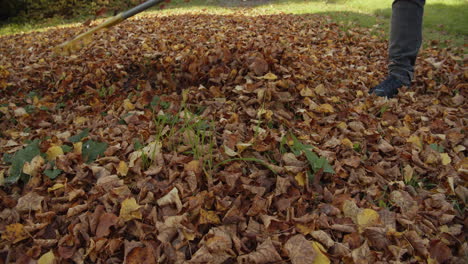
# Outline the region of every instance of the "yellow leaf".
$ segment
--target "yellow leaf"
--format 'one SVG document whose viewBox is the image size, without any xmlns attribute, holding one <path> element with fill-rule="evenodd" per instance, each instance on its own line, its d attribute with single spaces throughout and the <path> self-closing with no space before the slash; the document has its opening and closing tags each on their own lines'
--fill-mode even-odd
<svg viewBox="0 0 468 264">
<path fill-rule="evenodd" d="M 223 145 L 225 154 L 231 157 L 236 156 L 239 154 L 227 146 L 225 145 Z"/>
<path fill-rule="evenodd" d="M 352 141 L 347 138 L 345 138 L 341 140 L 342 145 L 346 146 L 347 147 L 352 149 L 353 148 L 353 144 Z"/>
<path fill-rule="evenodd" d="M 297 231 L 304 235 L 308 235 L 309 234 L 315 230 L 315 228 L 313 224 L 311 225 L 301 224 L 299 223 L 295 225 Z"/>
<path fill-rule="evenodd" d="M 375 211 L 371 209 L 366 208 L 361 211 L 361 212 L 357 214 L 357 224 L 361 232 L 366 228 L 369 227 L 374 226 L 380 223 L 380 218 L 379 214 Z"/>
<path fill-rule="evenodd" d="M 199 160 L 193 160 L 188 163 L 184 165 L 184 169 L 185 171 L 197 173 L 200 172 L 201 169 L 200 162 Z"/>
<path fill-rule="evenodd" d="M 240 153 L 249 147 L 253 145 L 250 143 L 238 143 L 237 145 L 236 143 L 236 147 L 239 154 Z"/>
<path fill-rule="evenodd" d="M 63 149 L 59 146 L 53 146 L 49 148 L 46 153 L 47 157 L 48 160 L 51 161 L 57 159 L 55 158 L 61 155 L 64 155 Z"/>
<path fill-rule="evenodd" d="M 454 178 L 451 176 L 450 175 L 447 179 L 447 181 L 452 192 L 453 195 L 455 192 L 454 182 Z"/>
<path fill-rule="evenodd" d="M 431 153 L 429 153 L 425 160 L 426 165 L 427 164 L 431 164 L 435 163 L 438 159 L 439 158 L 435 155 L 437 154 Z"/>
<path fill-rule="evenodd" d="M 38 261 L 37 264 L 51 264 L 55 263 L 55 256 L 52 250 L 50 250 L 50 251 L 41 256 Z"/>
<path fill-rule="evenodd" d="M 463 145 L 459 145 L 453 148 L 453 150 L 457 153 L 461 152 L 462 151 L 466 150 L 466 149 Z"/>
<path fill-rule="evenodd" d="M 44 160 L 41 156 L 38 155 L 31 160 L 31 162 L 25 162 L 23 166 L 23 173 L 27 174 L 31 176 L 36 176 L 40 168 L 41 168 L 45 161 Z"/>
<path fill-rule="evenodd" d="M 422 141 L 418 136 L 414 135 L 407 139 L 407 142 L 412 143 L 417 147 L 420 149 L 422 149 Z"/>
<path fill-rule="evenodd" d="M 319 84 L 314 90 L 315 93 L 321 96 L 324 96 L 326 94 L 326 90 L 323 84 Z"/>
<path fill-rule="evenodd" d="M 279 78 L 274 74 L 270 72 L 266 74 L 262 77 L 262 78 L 266 80 L 275 80 Z"/>
<path fill-rule="evenodd" d="M 200 215 L 199 224 L 219 224 L 221 223 L 219 218 L 215 211 L 207 211 L 203 209 L 200 209 Z"/>
<path fill-rule="evenodd" d="M 122 203 L 120 211 L 120 216 L 124 221 L 128 221 L 134 219 L 142 219 L 142 215 L 139 209 L 140 209 L 141 206 L 137 204 L 136 199 L 132 197 L 124 200 Z"/>
<path fill-rule="evenodd" d="M 334 109 L 332 105 L 328 104 L 322 104 L 318 106 L 315 110 L 322 113 L 333 113 L 334 111 Z"/>
<path fill-rule="evenodd" d="M 413 176 L 414 170 L 409 164 L 404 167 L 403 172 L 404 179 L 406 183 L 410 182 Z"/>
<path fill-rule="evenodd" d="M 439 230 L 444 233 L 449 233 L 450 231 L 449 227 L 446 225 L 442 225 L 444 226 L 440 226 Z"/>
<path fill-rule="evenodd" d="M 447 165 L 451 163 L 451 159 L 449 155 L 446 153 L 440 153 L 441 159 L 442 159 L 442 163 L 443 165 Z"/>
<path fill-rule="evenodd" d="M 182 229 L 182 233 L 185 239 L 189 241 L 191 241 L 195 239 L 196 238 L 196 234 L 192 231 L 184 229 Z"/>
<path fill-rule="evenodd" d="M 303 172 L 299 172 L 295 177 L 295 179 L 300 186 L 304 186 L 306 182 L 306 177 L 304 173 Z"/>
<path fill-rule="evenodd" d="M 78 142 L 73 144 L 74 148 L 73 152 L 76 154 L 81 154 L 82 152 L 82 142 Z"/>
<path fill-rule="evenodd" d="M 4 175 L 4 171 L 6 170 L 1 170 L 0 173 L 0 186 L 3 186 L 4 184 L 4 179 L 5 181 Z"/>
<path fill-rule="evenodd" d="M 64 187 L 64 184 L 58 183 L 52 186 L 53 187 L 48 188 L 48 192 L 50 192 L 56 190 L 57 190 Z"/>
<path fill-rule="evenodd" d="M 88 122 L 88 118 L 82 117 L 78 117 L 74 119 L 74 124 L 79 125 L 80 125 L 86 122 L 87 120 Z"/>
<path fill-rule="evenodd" d="M 309 97 L 313 96 L 313 92 L 312 91 L 309 87 L 306 87 L 300 91 L 300 95 L 304 97 Z"/>
<path fill-rule="evenodd" d="M 329 101 L 333 103 L 337 103 L 340 102 L 340 98 L 336 96 L 333 96 L 329 98 Z"/>
<path fill-rule="evenodd" d="M 313 264 L 327 264 L 331 263 L 329 259 L 324 253 L 325 252 L 326 252 L 325 248 L 319 243 L 315 241 L 311 241 L 311 243 L 316 253 L 316 255 L 314 259 Z"/>
<path fill-rule="evenodd" d="M 356 93 L 356 94 L 357 97 L 361 97 L 365 94 L 361 91 L 359 89 Z"/>
<path fill-rule="evenodd" d="M 23 240 L 27 238 L 28 237 L 27 233 L 24 228 L 24 226 L 20 223 L 14 223 L 16 224 L 11 224 L 6 226 L 4 231 L 2 235 L 2 239 L 5 240 L 12 242 L 13 244 Z"/>
<path fill-rule="evenodd" d="M 341 122 L 336 126 L 341 129 L 346 129 L 347 128 L 347 124 L 345 122 Z"/>
<path fill-rule="evenodd" d="M 129 99 L 125 99 L 123 105 L 125 110 L 130 111 L 135 109 L 135 106 L 131 103 Z"/>
<path fill-rule="evenodd" d="M 122 176 L 126 176 L 128 172 L 129 169 L 127 163 L 123 161 L 120 161 L 118 167 L 117 166 L 117 171 L 118 175 Z"/>
<path fill-rule="evenodd" d="M 401 127 L 397 128 L 397 129 L 399 136 L 404 137 L 410 136 L 408 135 L 412 132 L 411 131 L 407 126 L 405 126 Z"/>
</svg>

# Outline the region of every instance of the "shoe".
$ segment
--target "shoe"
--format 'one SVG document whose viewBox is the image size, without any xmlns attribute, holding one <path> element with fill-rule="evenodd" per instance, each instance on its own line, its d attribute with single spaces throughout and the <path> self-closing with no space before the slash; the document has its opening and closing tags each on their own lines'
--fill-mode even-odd
<svg viewBox="0 0 468 264">
<path fill-rule="evenodd" d="M 369 90 L 369 94 L 375 94 L 378 96 L 382 97 L 393 98 L 397 93 L 398 95 L 398 89 L 402 87 L 404 84 L 398 79 L 394 76 L 390 75 L 383 81 L 378 85 Z"/>
</svg>

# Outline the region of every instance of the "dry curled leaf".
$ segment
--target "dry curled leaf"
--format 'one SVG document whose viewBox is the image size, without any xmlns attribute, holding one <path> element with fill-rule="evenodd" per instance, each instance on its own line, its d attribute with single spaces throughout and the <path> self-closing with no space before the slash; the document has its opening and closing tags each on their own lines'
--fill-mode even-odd
<svg viewBox="0 0 468 264">
<path fill-rule="evenodd" d="M 284 248 L 287 252 L 292 264 L 308 264 L 313 263 L 316 257 L 316 253 L 310 241 L 306 240 L 303 235 L 295 235 L 288 240 L 284 246 Z"/>
</svg>

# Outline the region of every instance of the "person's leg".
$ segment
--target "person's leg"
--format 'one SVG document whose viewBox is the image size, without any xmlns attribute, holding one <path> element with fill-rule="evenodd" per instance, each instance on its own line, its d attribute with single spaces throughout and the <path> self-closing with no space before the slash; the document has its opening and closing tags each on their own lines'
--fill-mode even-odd
<svg viewBox="0 0 468 264">
<path fill-rule="evenodd" d="M 391 98 L 398 93 L 398 89 L 404 85 L 409 86 L 413 77 L 415 61 L 422 42 L 422 28 L 423 12 L 425 0 L 394 0 L 392 8 L 391 28 L 389 46 L 389 77 L 377 86 L 372 88 L 370 92 L 377 95 Z"/>
<path fill-rule="evenodd" d="M 415 61 L 422 42 L 422 28 L 423 12 L 425 0 L 397 0 L 393 2 L 392 9 L 391 27 L 389 47 L 389 58 L 390 62 L 389 67 L 389 74 L 398 78 L 404 85 L 409 86 L 413 78 Z"/>
</svg>

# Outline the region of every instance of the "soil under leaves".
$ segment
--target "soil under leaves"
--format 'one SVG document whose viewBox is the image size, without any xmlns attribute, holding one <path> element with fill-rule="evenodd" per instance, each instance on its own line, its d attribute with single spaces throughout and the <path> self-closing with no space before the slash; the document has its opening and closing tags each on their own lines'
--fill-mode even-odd
<svg viewBox="0 0 468 264">
<path fill-rule="evenodd" d="M 83 26 L 0 38 L 0 179 L 2 186 L 0 190 L 0 263 L 87 263 L 370 263 L 399 261 L 407 263 L 465 263 L 468 247 L 466 241 L 467 160 L 466 156 L 467 82 L 466 60 L 459 50 L 427 48 L 422 51 L 416 66 L 416 81 L 394 99 L 388 100 L 367 95 L 367 90 L 386 76 L 386 41 L 374 36 L 370 30 L 347 25 L 346 31 L 325 16 L 303 15 L 244 16 L 236 15 L 216 16 L 212 15 L 148 16 L 128 21 L 94 36 L 90 44 L 70 56 L 53 54 L 51 48 L 87 29 Z"/>
</svg>

